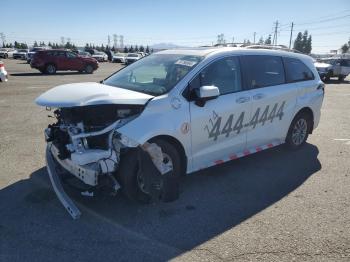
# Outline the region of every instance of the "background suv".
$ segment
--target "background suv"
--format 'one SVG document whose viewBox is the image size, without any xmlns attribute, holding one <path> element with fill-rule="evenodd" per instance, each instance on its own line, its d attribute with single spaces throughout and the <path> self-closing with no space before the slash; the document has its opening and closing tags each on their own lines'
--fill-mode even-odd
<svg viewBox="0 0 350 262">
<path fill-rule="evenodd" d="M 54 74 L 58 71 L 68 71 L 66 70 L 74 71 L 85 72 L 90 74 L 98 68 L 98 62 L 94 58 L 83 56 L 81 56 L 70 51 L 64 50 L 44 50 L 42 51 L 38 51 L 33 57 L 31 61 L 31 67 L 37 69 L 43 73 Z"/>
<path fill-rule="evenodd" d="M 343 81 L 350 73 L 350 59 L 342 58 L 329 58 L 327 59 L 322 59 L 314 64 L 320 76 L 323 81 L 329 81 L 331 77 L 338 77 L 338 81 Z"/>
</svg>

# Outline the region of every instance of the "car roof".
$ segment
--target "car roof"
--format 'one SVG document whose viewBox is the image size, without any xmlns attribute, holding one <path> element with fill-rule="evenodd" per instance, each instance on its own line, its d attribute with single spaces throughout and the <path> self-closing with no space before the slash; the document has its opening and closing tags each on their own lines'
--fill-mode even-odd
<svg viewBox="0 0 350 262">
<path fill-rule="evenodd" d="M 276 49 L 260 48 L 259 49 L 242 47 L 201 47 L 199 48 L 177 49 L 171 49 L 157 52 L 157 54 L 171 54 L 190 55 L 205 56 L 210 56 L 214 55 L 216 56 L 233 54 L 242 55 L 269 55 L 289 57 L 297 58 L 303 60 L 309 60 L 313 59 L 310 56 L 298 53 L 294 53 L 294 52 Z"/>
</svg>

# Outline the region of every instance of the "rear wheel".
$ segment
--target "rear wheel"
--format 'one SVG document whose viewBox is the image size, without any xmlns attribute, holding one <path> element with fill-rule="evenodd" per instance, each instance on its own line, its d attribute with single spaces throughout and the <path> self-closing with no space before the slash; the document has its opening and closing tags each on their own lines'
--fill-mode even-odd
<svg viewBox="0 0 350 262">
<path fill-rule="evenodd" d="M 52 64 L 48 64 L 47 66 L 46 64 L 45 71 L 47 74 L 55 74 L 56 72 L 56 66 Z"/>
<path fill-rule="evenodd" d="M 297 149 L 304 145 L 308 137 L 311 127 L 311 120 L 312 122 L 310 115 L 304 112 L 300 112 L 302 113 L 297 114 L 295 118 L 293 120 L 290 126 L 286 140 L 286 142 L 287 146 L 291 149 Z"/>
<path fill-rule="evenodd" d="M 345 77 L 344 75 L 340 75 L 338 78 L 339 81 L 344 81 Z"/>
<path fill-rule="evenodd" d="M 88 74 L 92 74 L 93 73 L 93 69 L 92 65 L 86 65 L 84 71 Z"/>
</svg>

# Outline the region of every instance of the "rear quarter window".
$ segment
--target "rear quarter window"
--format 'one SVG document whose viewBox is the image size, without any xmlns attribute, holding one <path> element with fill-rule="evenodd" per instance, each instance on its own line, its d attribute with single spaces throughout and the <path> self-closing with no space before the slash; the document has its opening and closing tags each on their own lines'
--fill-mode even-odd
<svg viewBox="0 0 350 262">
<path fill-rule="evenodd" d="M 285 78 L 283 64 L 281 57 L 276 56 L 262 55 L 249 55 L 240 57 L 243 70 L 245 83 L 249 89 L 258 88 L 283 84 L 285 83 Z"/>
<path fill-rule="evenodd" d="M 314 75 L 312 71 L 301 61 L 299 59 L 293 58 L 288 58 L 284 57 L 283 60 L 285 68 L 286 74 L 286 78 L 287 82 L 291 83 L 292 82 L 306 81 L 314 79 Z"/>
</svg>

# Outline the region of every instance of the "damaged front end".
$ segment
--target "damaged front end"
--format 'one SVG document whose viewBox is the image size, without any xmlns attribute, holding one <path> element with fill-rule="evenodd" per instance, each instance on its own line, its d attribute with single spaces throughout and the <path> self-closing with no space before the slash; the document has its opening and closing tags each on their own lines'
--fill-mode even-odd
<svg viewBox="0 0 350 262">
<path fill-rule="evenodd" d="M 146 143 L 142 145 L 126 136 L 118 132 L 119 128 L 131 121 L 140 115 L 144 108 L 144 105 L 120 105 L 111 104 L 107 105 L 97 105 L 60 108 L 54 111 L 56 122 L 49 125 L 45 132 L 45 138 L 48 143 L 46 153 L 47 167 L 51 182 L 58 197 L 61 202 L 74 219 L 79 218 L 81 213 L 64 191 L 61 182 L 59 169 L 67 171 L 85 185 L 87 189 L 81 192 L 82 195 L 93 196 L 96 188 L 102 185 L 105 187 L 108 186 L 112 193 L 116 193 L 120 187 L 115 175 L 118 170 L 120 163 L 120 158 L 124 152 L 133 148 L 137 148 L 148 154 L 152 160 L 154 168 L 155 166 L 160 174 L 164 174 L 172 170 L 168 166 L 163 164 L 161 150 L 157 145 Z"/>
</svg>

